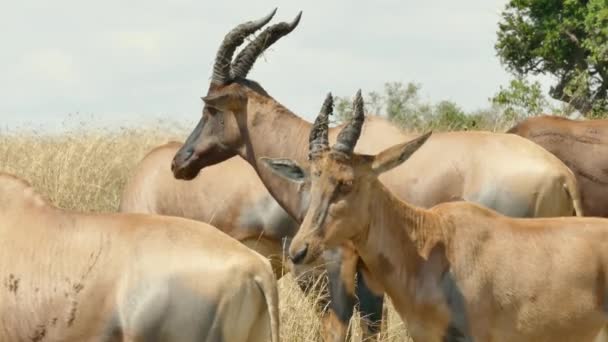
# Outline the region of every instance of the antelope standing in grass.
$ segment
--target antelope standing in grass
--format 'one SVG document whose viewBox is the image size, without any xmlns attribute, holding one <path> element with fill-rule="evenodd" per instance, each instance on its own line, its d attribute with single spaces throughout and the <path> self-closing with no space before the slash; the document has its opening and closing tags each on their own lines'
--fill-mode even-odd
<svg viewBox="0 0 608 342">
<path fill-rule="evenodd" d="M 374 155 L 353 153 L 364 120 L 362 99 L 359 92 L 354 103 L 354 117 L 340 133 L 333 147 L 329 148 L 326 120 L 319 120 L 319 125 L 312 130 L 310 142 L 310 202 L 308 211 L 290 247 L 289 254 L 295 263 L 307 263 L 314 259 L 325 249 L 350 241 L 371 272 L 388 294 L 402 319 L 407 319 L 409 331 L 415 341 L 593 341 L 608 321 L 608 220 L 595 218 L 511 218 L 476 204 L 462 201 L 440 204 L 429 209 L 420 208 L 401 200 L 379 181 L 379 175 L 392 169 L 414 157 L 430 136 L 430 132 L 408 142 L 396 145 Z M 263 162 L 275 173 L 300 185 L 306 177 L 306 171 L 293 162 L 262 158 Z"/>
<path fill-rule="evenodd" d="M 498 134 L 483 132 L 453 132 L 435 134 L 420 152 L 407 163 L 381 176 L 381 181 L 399 197 L 420 206 L 429 207 L 442 202 L 458 200 L 477 202 L 507 215 L 524 217 L 580 215 L 579 196 L 576 180 L 570 170 L 554 156 L 528 140 L 508 134 Z M 271 97 L 259 84 L 245 77 L 258 56 L 279 38 L 268 39 L 275 31 L 290 29 L 293 25 L 271 26 L 242 50 L 232 63 L 231 59 L 234 51 L 253 30 L 249 24 L 243 24 L 227 34 L 217 54 L 211 82 L 207 93 L 201 119 L 173 160 L 172 169 L 176 178 L 191 179 L 202 169 L 238 155 L 251 164 L 271 194 L 288 213 L 300 223 L 308 205 L 308 193 L 299 186 L 275 177 L 259 162 L 259 156 L 288 157 L 303 165 L 307 164 L 306 142 L 312 125 L 298 117 Z M 337 290 L 332 293 L 332 313 L 324 322 L 333 326 L 326 330 L 337 341 L 343 340 L 355 301 L 353 273 L 359 272 L 357 288 L 363 314 L 375 321 L 381 318 L 382 290 L 373 286 L 373 279 L 365 275 L 365 266 L 360 262 L 345 256 L 357 256 L 344 246 L 324 255 L 326 259 L 343 261 L 341 278 L 330 276 L 330 287 Z M 376 153 L 408 138 L 385 119 L 374 117 L 364 125 L 358 153 Z M 329 129 L 329 141 L 335 141 L 339 128 Z M 351 269 L 350 265 L 358 265 L 358 271 Z M 337 298 L 338 293 L 348 295 Z"/>
<path fill-rule="evenodd" d="M 171 159 L 183 144 L 177 142 L 171 142 L 152 149 L 138 164 L 123 190 L 119 211 L 129 213 L 142 213 L 175 216 L 198 220 L 212 225 L 270 259 L 277 279 L 284 274 L 283 261 L 288 259 L 283 257 L 283 249 L 295 234 L 298 225 L 292 217 L 285 212 L 268 192 L 250 165 L 240 158 L 234 157 L 225 162 L 206 168 L 204 172 L 190 182 L 176 180 L 170 170 Z"/>
<path fill-rule="evenodd" d="M 0 341 L 225 341 L 279 341 L 278 301 L 276 283 L 268 260 L 210 225 L 180 218 L 133 214 L 85 214 L 58 209 L 49 204 L 25 182 L 7 174 L 0 174 L 0 272 L 3 278 L 0 293 Z"/>
<path fill-rule="evenodd" d="M 239 25 L 227 34 L 218 52 L 213 70 L 213 76 L 209 91 L 226 86 L 236 80 L 238 84 L 246 85 L 247 89 L 255 89 L 265 94 L 264 90 L 256 83 L 245 79 L 254 62 L 261 53 L 283 36 L 291 32 L 299 23 L 301 12 L 292 23 L 280 23 L 269 27 L 260 34 L 243 49 L 232 62 L 232 56 L 238 46 L 243 43 L 245 38 L 267 24 L 275 14 L 276 8 L 268 15 L 261 19 Z M 324 318 L 324 340 L 341 341 L 345 339 L 347 326 L 352 314 L 355 300 L 354 296 L 355 286 L 354 281 L 355 265 L 358 259 L 351 257 L 346 264 L 350 266 L 344 268 L 341 260 L 342 256 L 352 256 L 352 248 L 327 253 L 324 261 L 328 276 L 330 300 L 330 314 Z M 229 141 L 222 141 L 212 137 L 205 141 L 205 146 L 198 146 L 199 150 L 194 154 L 193 143 L 197 136 L 193 135 L 187 143 L 188 150 L 181 149 L 177 154 L 188 154 L 188 168 L 179 167 L 177 170 L 172 162 L 176 178 L 194 180 L 201 168 L 206 167 L 228 160 L 237 154 L 232 150 L 233 146 Z M 380 317 L 383 297 L 374 296 L 365 283 L 361 282 L 357 286 L 359 297 L 363 303 L 369 303 L 371 306 L 361 305 L 362 316 Z M 214 117 L 213 122 L 207 123 L 207 119 L 201 120 L 194 131 L 214 129 L 219 134 L 225 130 L 238 129 L 235 122 L 228 117 L 225 118 L 232 121 L 224 121 L 223 115 L 212 108 L 207 108 L 203 111 Z M 130 212 L 134 206 L 128 204 L 122 207 Z M 218 182 L 217 178 L 208 177 L 210 182 Z M 287 233 L 286 238 L 291 238 L 295 232 Z M 191 191 L 196 192 L 198 187 L 192 186 Z M 343 283 L 340 277 L 344 277 L 348 280 Z M 298 208 L 298 215 L 304 209 Z M 307 285 L 305 280 L 305 285 L 299 283 L 303 288 Z M 129 199 L 129 203 L 136 203 Z M 276 193 L 271 195 L 276 198 Z M 295 215 L 293 210 L 290 214 Z"/>
<path fill-rule="evenodd" d="M 182 144 L 178 142 L 170 142 L 153 149 L 140 161 L 124 187 L 119 208 L 120 212 L 164 215 L 181 217 L 204 222 L 214 226 L 269 259 L 276 277 L 281 278 L 287 271 L 292 271 L 299 286 L 308 295 L 314 288 L 322 267 L 294 267 L 286 256 L 285 251 L 299 226 L 295 221 L 276 201 L 268 192 L 251 166 L 239 157 L 233 157 L 222 163 L 211 166 L 190 182 L 179 181 L 174 178 L 169 166 L 173 157 Z M 321 296 L 318 305 L 324 308 L 328 305 L 326 296 Z M 330 272 L 338 272 L 337 265 Z"/>
<path fill-rule="evenodd" d="M 583 210 L 587 216 L 597 216 L 608 217 L 608 177 L 606 173 L 608 169 L 608 120 L 572 120 L 561 117 L 543 115 L 530 118 L 519 123 L 506 132 L 513 133 L 528 139 L 538 144 L 556 156 L 568 166 L 576 176 L 580 188 Z"/>
</svg>

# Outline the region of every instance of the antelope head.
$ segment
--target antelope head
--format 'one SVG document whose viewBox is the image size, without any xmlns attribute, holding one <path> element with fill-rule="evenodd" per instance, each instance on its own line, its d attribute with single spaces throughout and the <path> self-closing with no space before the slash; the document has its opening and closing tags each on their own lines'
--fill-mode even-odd
<svg viewBox="0 0 608 342">
<path fill-rule="evenodd" d="M 258 103 L 271 98 L 257 82 L 246 80 L 247 75 L 257 58 L 270 46 L 282 37 L 288 34 L 298 25 L 301 15 L 301 11 L 291 23 L 282 22 L 268 27 L 247 45 L 241 51 L 234 59 L 232 58 L 238 46 L 242 44 L 246 38 L 267 24 L 277 12 L 275 8 L 270 14 L 258 20 L 244 23 L 237 26 L 226 35 L 217 53 L 210 85 L 206 96 L 202 97 L 204 104 L 200 121 L 191 133 L 182 147 L 175 155 L 171 167 L 175 177 L 179 179 L 193 179 L 203 167 L 221 162 L 235 155 L 237 151 L 243 147 L 241 130 L 249 110 L 254 110 L 248 106 L 249 101 Z"/>
<path fill-rule="evenodd" d="M 338 246 L 349 240 L 356 240 L 366 234 L 370 224 L 370 203 L 374 186 L 380 186 L 378 175 L 399 165 L 409 158 L 430 136 L 430 132 L 410 141 L 389 148 L 376 155 L 363 155 L 353 153 L 364 121 L 364 103 L 359 90 L 354 101 L 354 115 L 350 122 L 344 126 L 338 136 L 335 144 L 330 148 L 328 142 L 328 128 L 327 117 L 329 106 L 324 105 L 310 133 L 309 146 L 310 169 L 308 173 L 293 161 L 282 159 L 263 159 L 264 163 L 278 175 L 294 182 L 303 182 L 310 181 L 310 205 L 299 230 L 291 242 L 289 255 L 294 264 L 311 263 L 326 249 Z"/>
</svg>

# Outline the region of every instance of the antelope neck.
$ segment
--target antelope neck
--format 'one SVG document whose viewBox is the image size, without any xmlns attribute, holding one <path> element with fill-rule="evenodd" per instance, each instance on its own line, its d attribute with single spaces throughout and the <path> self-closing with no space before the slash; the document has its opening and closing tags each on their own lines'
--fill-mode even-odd
<svg viewBox="0 0 608 342">
<path fill-rule="evenodd" d="M 271 194 L 286 211 L 300 223 L 303 219 L 308 204 L 306 199 L 301 192 L 300 186 L 282 178 L 274 176 L 271 171 L 260 164 L 260 157 L 279 158 L 290 158 L 305 168 L 308 164 L 307 156 L 308 152 L 308 138 L 312 125 L 304 120 L 298 117 L 279 104 L 265 102 L 256 106 L 250 106 L 249 113 L 253 113 L 248 119 L 243 133 L 245 148 L 240 155 L 252 165 L 264 184 Z"/>
<path fill-rule="evenodd" d="M 412 206 L 392 195 L 377 179 L 371 194 L 373 199 L 370 203 L 369 214 L 370 212 L 369 226 L 366 231 L 354 241 L 357 251 L 374 276 L 381 282 L 402 317 L 415 317 L 420 309 L 417 296 L 424 288 L 421 283 L 428 281 L 429 276 L 433 279 L 444 265 L 429 266 L 430 255 L 433 249 L 440 245 L 447 250 L 442 219 L 436 214 L 430 211 Z M 445 254 L 441 253 L 438 257 L 441 263 Z"/>
</svg>

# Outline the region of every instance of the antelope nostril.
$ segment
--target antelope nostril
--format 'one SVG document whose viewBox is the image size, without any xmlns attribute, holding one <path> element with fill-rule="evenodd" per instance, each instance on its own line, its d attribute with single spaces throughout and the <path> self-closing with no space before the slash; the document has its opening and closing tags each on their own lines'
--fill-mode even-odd
<svg viewBox="0 0 608 342">
<path fill-rule="evenodd" d="M 194 153 L 194 148 L 191 147 L 187 149 L 186 150 L 184 153 L 184 159 L 185 161 L 190 159 Z"/>
<path fill-rule="evenodd" d="M 171 162 L 171 168 L 172 172 L 174 172 L 183 166 L 183 164 L 189 161 L 193 155 L 194 153 L 194 148 L 191 148 L 191 147 L 184 150 L 178 152 Z"/>
<path fill-rule="evenodd" d="M 290 257 L 291 261 L 295 264 L 297 264 L 301 263 L 304 259 L 307 253 L 308 249 L 308 244 L 305 244 L 305 246 L 293 255 L 290 255 Z"/>
</svg>

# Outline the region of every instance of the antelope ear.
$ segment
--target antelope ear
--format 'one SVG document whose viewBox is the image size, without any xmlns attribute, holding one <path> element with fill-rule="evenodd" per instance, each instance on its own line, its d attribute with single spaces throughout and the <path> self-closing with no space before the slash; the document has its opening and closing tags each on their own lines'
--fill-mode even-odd
<svg viewBox="0 0 608 342">
<path fill-rule="evenodd" d="M 261 156 L 260 160 L 265 167 L 271 170 L 275 174 L 284 178 L 292 182 L 301 183 L 307 180 L 308 176 L 307 172 L 301 167 L 297 163 L 290 159 L 276 158 L 277 159 L 262 157 Z"/>
<path fill-rule="evenodd" d="M 372 170 L 378 175 L 391 169 L 401 164 L 408 159 L 416 151 L 422 146 L 431 135 L 433 131 L 430 131 L 413 140 L 393 146 L 381 152 L 374 157 L 372 164 Z"/>
</svg>

